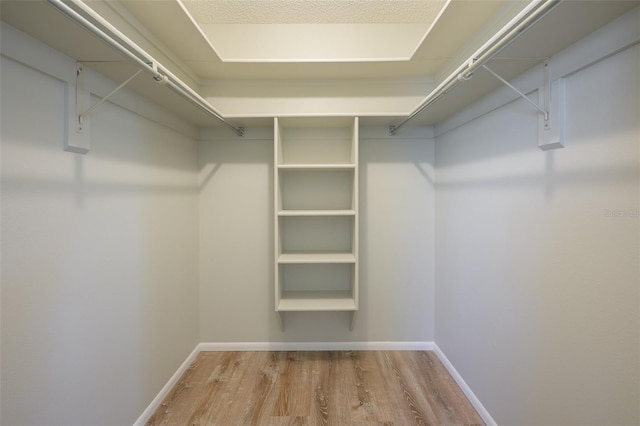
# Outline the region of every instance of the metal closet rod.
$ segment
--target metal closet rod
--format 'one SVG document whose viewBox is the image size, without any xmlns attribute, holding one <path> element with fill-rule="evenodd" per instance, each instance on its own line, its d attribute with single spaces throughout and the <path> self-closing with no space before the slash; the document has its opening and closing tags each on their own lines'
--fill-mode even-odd
<svg viewBox="0 0 640 426">
<path fill-rule="evenodd" d="M 560 4 L 565 0 L 534 0 L 491 38 L 466 61 L 461 65 L 433 90 L 417 108 L 404 120 L 400 124 L 389 126 L 389 133 L 394 136 L 399 129 L 416 116 L 422 112 L 455 87 L 462 81 L 470 79 L 475 71 L 486 63 Z"/>
<path fill-rule="evenodd" d="M 51 5 L 132 61 L 141 67 L 141 69 L 149 73 L 157 83 L 168 87 L 204 112 L 231 128 L 239 136 L 244 136 L 244 128 L 235 126 L 225 120 L 206 100 L 130 39 L 80 0 L 70 0 L 66 1 L 85 13 L 102 26 L 104 29 L 100 28 L 61 0 L 47 0 Z"/>
</svg>

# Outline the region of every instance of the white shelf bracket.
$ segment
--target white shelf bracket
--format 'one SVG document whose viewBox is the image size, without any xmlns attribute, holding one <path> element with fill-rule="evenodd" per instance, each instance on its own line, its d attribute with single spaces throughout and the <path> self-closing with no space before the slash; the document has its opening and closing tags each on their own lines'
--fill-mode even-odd
<svg viewBox="0 0 640 426">
<path fill-rule="evenodd" d="M 353 331 L 354 329 L 357 317 L 358 311 L 353 311 L 351 314 L 350 331 Z"/>
<path fill-rule="evenodd" d="M 562 78 L 550 83 L 548 67 L 545 63 L 545 74 L 544 87 L 538 90 L 540 101 L 549 112 L 548 119 L 544 120 L 540 118 L 538 124 L 538 147 L 544 151 L 561 148 L 565 147 L 565 123 L 566 119 L 565 110 L 566 94 L 565 83 L 565 79 Z"/>
<path fill-rule="evenodd" d="M 560 79 L 552 84 L 549 73 L 549 62 L 547 58 L 543 65 L 543 86 L 538 89 L 538 102 L 534 101 L 519 90 L 491 69 L 485 63 L 482 67 L 534 107 L 541 113 L 538 120 L 538 147 L 542 150 L 550 150 L 564 147 L 565 95 L 565 88 L 564 79 Z"/>
<path fill-rule="evenodd" d="M 280 329 L 283 333 L 285 330 L 284 312 L 278 311 L 277 313 Z"/>
<path fill-rule="evenodd" d="M 482 65 L 482 69 L 483 68 L 500 81 L 515 92 L 521 97 L 543 114 L 545 122 L 548 122 L 549 117 L 549 113 L 548 109 L 542 108 L 539 104 L 532 100 L 518 89 L 491 69 L 486 65 Z M 548 64 L 545 60 L 545 64 L 544 67 L 546 71 L 548 68 Z M 548 72 L 545 72 L 545 76 L 546 74 L 548 80 Z"/>
<path fill-rule="evenodd" d="M 84 119 L 103 103 L 108 100 L 137 76 L 142 72 L 142 68 L 134 73 L 134 74 L 121 84 L 97 102 L 86 110 L 82 111 L 84 104 L 81 100 L 81 94 L 84 90 L 83 67 L 79 64 L 76 82 L 76 92 L 79 100 L 76 104 L 77 108 L 78 126 L 78 132 L 83 132 Z"/>
<path fill-rule="evenodd" d="M 67 93 L 66 98 L 65 120 L 66 122 L 64 140 L 64 151 L 82 154 L 87 154 L 90 149 L 90 121 L 82 122 L 80 118 L 80 111 L 84 110 L 84 105 L 90 103 L 90 93 L 84 89 L 84 77 L 82 64 L 76 62 L 75 76 L 75 80 L 69 79 L 66 84 Z"/>
</svg>

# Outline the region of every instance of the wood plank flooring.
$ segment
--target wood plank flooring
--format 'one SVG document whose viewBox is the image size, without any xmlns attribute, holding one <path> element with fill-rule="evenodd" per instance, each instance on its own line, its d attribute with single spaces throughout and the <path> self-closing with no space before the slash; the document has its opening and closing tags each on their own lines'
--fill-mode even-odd
<svg viewBox="0 0 640 426">
<path fill-rule="evenodd" d="M 320 352 L 201 352 L 146 425 L 261 425 L 272 426 L 295 425 L 448 425 L 454 424 L 477 425 L 484 424 L 481 419 L 435 354 L 428 351 L 324 351 Z"/>
</svg>

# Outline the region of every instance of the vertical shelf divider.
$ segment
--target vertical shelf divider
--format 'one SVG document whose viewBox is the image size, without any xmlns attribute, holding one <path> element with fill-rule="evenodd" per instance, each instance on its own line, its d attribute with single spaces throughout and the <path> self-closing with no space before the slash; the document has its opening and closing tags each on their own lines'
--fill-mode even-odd
<svg viewBox="0 0 640 426">
<path fill-rule="evenodd" d="M 278 117 L 274 117 L 274 207 L 275 211 L 274 218 L 274 251 L 275 263 L 274 267 L 275 275 L 275 304 L 281 331 L 284 331 L 285 322 L 284 321 L 284 312 L 278 310 L 279 303 L 282 296 L 283 286 L 282 268 L 279 263 L 278 260 L 282 251 L 282 233 L 280 226 L 281 219 L 279 218 L 278 213 L 282 208 L 281 183 L 280 185 L 278 165 L 282 163 L 281 129 Z"/>
</svg>

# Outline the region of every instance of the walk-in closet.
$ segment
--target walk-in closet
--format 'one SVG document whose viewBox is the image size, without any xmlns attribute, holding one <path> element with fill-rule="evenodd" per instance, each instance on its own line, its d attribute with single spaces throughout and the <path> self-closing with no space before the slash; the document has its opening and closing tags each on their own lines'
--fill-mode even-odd
<svg viewBox="0 0 640 426">
<path fill-rule="evenodd" d="M 640 1 L 631 0 L 0 0 L 0 423 L 4 426 L 484 424 L 491 425 L 640 425 Z"/>
</svg>

